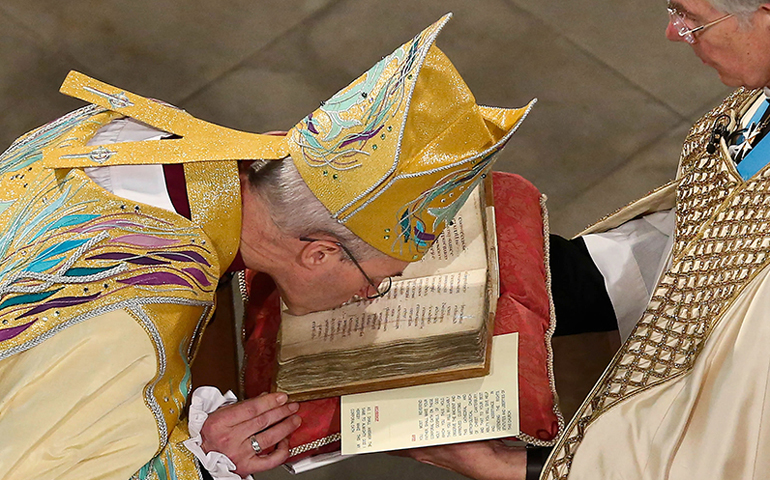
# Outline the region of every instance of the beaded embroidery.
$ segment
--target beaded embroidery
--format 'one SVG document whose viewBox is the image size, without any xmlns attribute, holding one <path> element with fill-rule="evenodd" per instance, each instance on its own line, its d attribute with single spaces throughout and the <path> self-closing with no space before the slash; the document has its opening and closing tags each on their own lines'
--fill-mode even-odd
<svg viewBox="0 0 770 480">
<path fill-rule="evenodd" d="M 672 266 L 663 276 L 643 316 L 589 397 L 578 412 L 555 449 L 544 470 L 543 478 L 557 480 L 567 479 L 573 459 L 588 426 L 607 410 L 630 397 L 690 372 L 710 333 L 732 303 L 756 275 L 770 263 L 770 170 L 765 169 L 745 183 L 741 182 L 730 159 L 724 157 L 722 151 L 712 155 L 705 150 L 715 119 L 726 111 L 738 108 L 757 94 L 741 89 L 726 99 L 724 103 L 706 115 L 694 126 L 684 144 L 681 161 L 680 182 L 677 192 L 676 227 Z"/>
<path fill-rule="evenodd" d="M 361 77 L 360 81 L 337 93 L 295 127 L 295 138 L 304 159 L 308 166 L 316 168 L 328 167 L 341 172 L 362 166 L 361 162 L 370 155 L 366 149 L 369 141 L 385 131 L 386 123 L 396 115 L 406 101 L 406 90 L 415 82 L 408 82 L 421 64 L 419 60 L 425 55 L 432 42 L 427 40 L 433 32 L 423 32 L 375 65 Z M 398 161 L 397 157 L 392 160 L 394 166 Z M 390 68 L 391 64 L 395 64 L 395 71 Z M 372 144 L 371 149 L 376 150 L 377 146 Z M 381 141 L 387 137 L 383 133 Z"/>
<path fill-rule="evenodd" d="M 466 170 L 458 170 L 452 171 L 440 180 L 432 187 L 407 205 L 399 216 L 397 226 L 400 232 L 393 244 L 393 251 L 401 251 L 405 250 L 423 255 L 430 247 L 437 236 L 434 232 L 441 232 L 444 228 L 455 216 L 466 201 L 469 195 L 490 170 L 495 156 L 502 147 L 496 149 L 479 160 L 471 163 Z"/>
</svg>

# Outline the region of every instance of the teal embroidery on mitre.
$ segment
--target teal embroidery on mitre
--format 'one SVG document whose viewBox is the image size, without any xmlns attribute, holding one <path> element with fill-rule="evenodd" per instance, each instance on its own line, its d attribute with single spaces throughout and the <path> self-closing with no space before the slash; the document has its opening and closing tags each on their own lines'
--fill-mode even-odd
<svg viewBox="0 0 770 480">
<path fill-rule="evenodd" d="M 359 119 L 351 117 L 347 119 L 343 118 L 344 113 L 365 102 L 379 80 L 388 62 L 395 58 L 400 62 L 402 58 L 402 51 L 400 50 L 379 62 L 363 75 L 364 80 L 349 89 L 339 92 L 323 104 L 319 110 L 329 118 L 330 128 L 322 140 L 327 142 L 336 139 L 343 131 L 363 124 Z M 308 117 L 308 127 L 315 127 L 313 117 Z"/>
<path fill-rule="evenodd" d="M 417 252 L 424 253 L 432 244 L 443 229 L 455 216 L 465 203 L 472 192 L 481 181 L 491 168 L 494 156 L 500 151 L 501 147 L 494 150 L 479 160 L 469 169 L 453 172 L 443 177 L 430 188 L 413 201 L 406 205 L 398 219 L 397 227 L 399 232 L 393 244 L 393 250 L 406 246 L 409 252 Z"/>
<path fill-rule="evenodd" d="M 0 201 L 0 215 L 4 212 L 14 204 L 16 202 L 13 200 L 11 201 Z"/>
<path fill-rule="evenodd" d="M 412 84 L 413 75 L 420 65 L 418 60 L 423 58 L 432 44 L 427 33 L 423 32 L 375 65 L 349 87 L 335 94 L 316 111 L 304 119 L 296 128 L 299 137 L 295 139 L 302 150 L 305 162 L 312 167 L 329 167 L 339 171 L 360 167 L 363 159 L 371 154 L 363 149 L 369 140 L 381 134 L 387 123 L 399 110 L 406 100 L 406 87 Z M 388 75 L 385 70 L 393 61 L 398 64 L 394 73 Z M 324 122 L 315 117 L 320 113 L 325 117 Z"/>
</svg>

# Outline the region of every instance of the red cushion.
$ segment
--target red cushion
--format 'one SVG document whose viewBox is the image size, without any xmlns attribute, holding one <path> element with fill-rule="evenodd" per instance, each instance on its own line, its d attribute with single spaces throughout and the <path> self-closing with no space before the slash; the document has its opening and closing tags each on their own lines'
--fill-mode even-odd
<svg viewBox="0 0 770 480">
<path fill-rule="evenodd" d="M 529 442 L 550 443 L 555 439 L 563 425 L 563 419 L 557 405 L 553 379 L 551 339 L 551 306 L 549 290 L 546 282 L 548 271 L 545 260 L 545 247 L 547 240 L 544 231 L 540 192 L 529 182 L 517 175 L 495 172 L 493 178 L 501 293 L 498 303 L 494 334 L 519 333 L 519 401 L 521 438 Z"/>
<path fill-rule="evenodd" d="M 546 281 L 547 277 L 544 230 L 539 191 L 530 183 L 518 175 L 496 172 L 493 176 L 499 257 L 501 290 L 495 322 L 495 335 L 519 331 L 519 379 L 521 440 L 549 445 L 556 437 L 564 424 L 556 402 L 552 372 L 550 297 Z M 274 373 L 277 335 L 280 321 L 278 295 L 272 282 L 266 275 L 247 272 L 247 282 L 250 300 L 246 308 L 245 331 L 245 361 L 244 384 L 247 397 L 253 397 L 270 389 Z M 303 425 L 290 437 L 290 448 L 295 448 L 340 433 L 339 397 L 301 402 L 298 414 L 302 417 Z M 308 450 L 292 457 L 295 461 L 309 455 L 339 449 L 337 441 L 323 447 Z"/>
</svg>

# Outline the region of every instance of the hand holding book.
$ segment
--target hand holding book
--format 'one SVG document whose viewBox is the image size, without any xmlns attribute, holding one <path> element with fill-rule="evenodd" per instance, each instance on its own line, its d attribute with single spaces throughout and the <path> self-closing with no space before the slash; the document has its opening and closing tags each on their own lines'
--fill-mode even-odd
<svg viewBox="0 0 770 480">
<path fill-rule="evenodd" d="M 409 457 L 421 462 L 443 468 L 477 480 L 524 480 L 526 475 L 527 461 L 527 453 L 524 447 L 506 445 L 502 440 L 489 440 L 476 442 L 453 444 L 392 452 L 395 455 Z"/>
</svg>

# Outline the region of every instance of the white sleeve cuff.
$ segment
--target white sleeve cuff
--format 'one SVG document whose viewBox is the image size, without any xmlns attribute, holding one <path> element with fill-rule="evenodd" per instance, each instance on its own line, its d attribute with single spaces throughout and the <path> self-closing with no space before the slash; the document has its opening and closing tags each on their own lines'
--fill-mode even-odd
<svg viewBox="0 0 770 480">
<path fill-rule="evenodd" d="M 605 281 L 605 285 L 617 319 L 622 341 L 626 340 L 645 311 L 662 271 L 668 267 L 669 254 L 671 250 L 675 220 L 675 210 L 665 210 L 629 221 L 618 227 L 605 232 L 586 235 L 583 238 L 590 255 Z"/>
<path fill-rule="evenodd" d="M 202 439 L 200 433 L 203 425 L 209 414 L 220 408 L 237 402 L 236 396 L 230 391 L 222 395 L 217 387 L 204 386 L 196 389 L 193 393 L 190 404 L 188 419 L 188 427 L 191 438 L 183 442 L 185 446 L 200 462 L 215 480 L 241 480 L 240 476 L 233 472 L 236 468 L 235 464 L 224 454 L 214 451 L 206 453 L 201 448 Z M 250 474 L 245 480 L 253 480 Z"/>
</svg>

